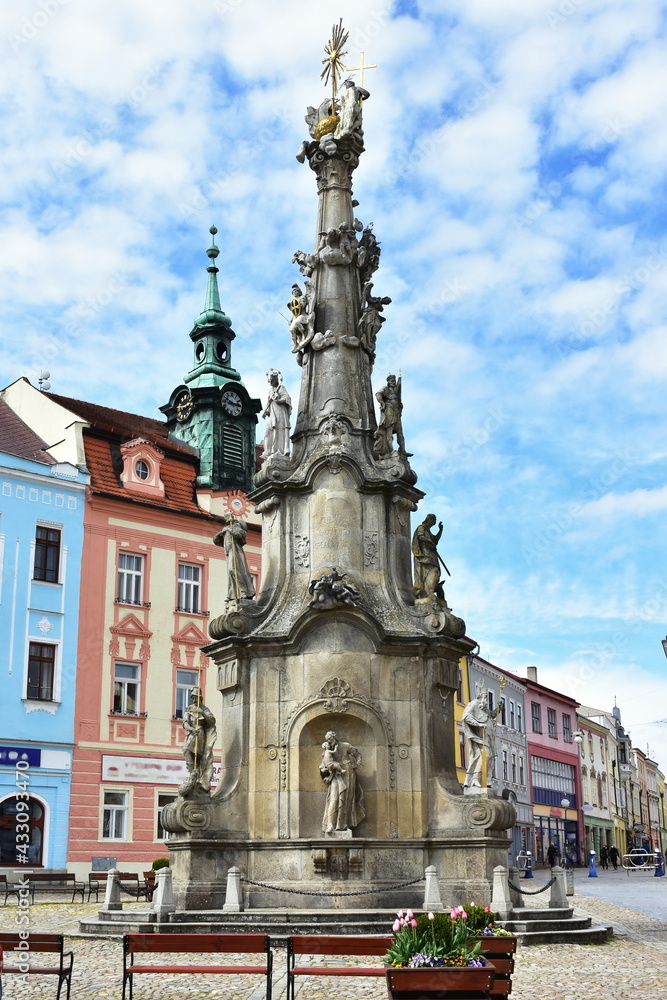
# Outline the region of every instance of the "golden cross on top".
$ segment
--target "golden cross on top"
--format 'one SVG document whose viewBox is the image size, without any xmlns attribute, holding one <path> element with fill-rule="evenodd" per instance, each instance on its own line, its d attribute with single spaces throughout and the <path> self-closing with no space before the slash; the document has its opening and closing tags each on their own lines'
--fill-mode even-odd
<svg viewBox="0 0 667 1000">
<path fill-rule="evenodd" d="M 364 82 L 363 74 L 365 69 L 373 68 L 377 68 L 377 64 L 364 64 L 364 57 L 365 53 L 362 51 L 360 54 L 360 65 L 356 67 L 347 67 L 347 71 L 360 71 L 359 86 L 363 88 Z"/>
</svg>

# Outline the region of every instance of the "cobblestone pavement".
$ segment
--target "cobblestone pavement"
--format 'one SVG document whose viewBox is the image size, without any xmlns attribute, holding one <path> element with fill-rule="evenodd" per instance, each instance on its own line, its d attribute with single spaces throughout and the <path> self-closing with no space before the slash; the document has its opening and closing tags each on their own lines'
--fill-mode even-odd
<svg viewBox="0 0 667 1000">
<path fill-rule="evenodd" d="M 578 893 L 572 900 L 576 913 L 614 926 L 614 938 L 603 945 L 552 945 L 523 947 L 518 950 L 511 1000 L 660 1000 L 667 997 L 667 921 L 609 901 Z M 78 938 L 78 920 L 98 912 L 99 904 L 77 904 L 41 902 L 30 909 L 33 930 L 63 933 L 75 956 L 71 1000 L 121 1000 L 122 951 L 119 939 Z M 186 975 L 136 977 L 134 990 L 135 1000 L 178 1000 L 198 997 L 225 1000 L 260 1000 L 265 994 L 259 977 L 225 976 L 191 979 Z M 302 1000 L 387 1000 L 383 979 L 303 978 L 296 989 Z M 3 977 L 3 1000 L 32 1000 L 55 997 L 55 977 L 34 976 L 25 985 L 12 976 Z M 284 950 L 275 949 L 274 1000 L 285 1000 Z M 0 930 L 15 930 L 16 906 L 11 903 L 0 909 Z M 199 965 L 217 961 L 215 956 L 196 956 Z M 125 904 L 126 910 L 145 907 L 145 903 Z M 238 957 L 239 965 L 252 960 L 252 956 Z M 193 961 L 193 956 L 183 956 L 184 964 Z M 667 878 L 663 882 L 667 899 Z M 540 885 L 536 879 L 531 888 Z M 178 956 L 167 956 L 172 962 Z"/>
</svg>

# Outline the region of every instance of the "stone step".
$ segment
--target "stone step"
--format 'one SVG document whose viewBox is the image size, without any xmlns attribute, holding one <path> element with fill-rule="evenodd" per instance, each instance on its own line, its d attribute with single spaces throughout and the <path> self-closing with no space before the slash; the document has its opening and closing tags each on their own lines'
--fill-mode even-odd
<svg viewBox="0 0 667 1000">
<path fill-rule="evenodd" d="M 552 919 L 546 920 L 510 920 L 503 922 L 504 928 L 514 934 L 525 934 L 566 930 L 583 930 L 591 927 L 592 921 L 590 917 L 572 917 L 568 919 L 556 920 Z"/>
<path fill-rule="evenodd" d="M 587 944 L 595 944 L 602 943 L 610 937 L 613 931 L 613 926 L 594 925 L 584 929 L 550 930 L 526 932 L 527 933 L 516 932 L 519 945 L 524 946 L 535 944 L 557 944 L 564 943 Z"/>
<path fill-rule="evenodd" d="M 214 933 L 249 932 L 270 934 L 272 941 L 277 947 L 284 946 L 287 937 L 296 934 L 309 934 L 390 935 L 386 921 L 341 920 L 334 918 L 328 923 L 303 921 L 296 923 L 290 919 L 278 922 L 220 921 L 173 922 L 167 921 L 141 923 L 130 920 L 123 922 L 117 920 L 111 921 L 80 921 L 80 937 L 121 937 L 124 933 L 146 932 L 175 933 Z"/>
<path fill-rule="evenodd" d="M 520 907 L 512 909 L 512 919 L 524 921 L 529 920 L 559 920 L 568 919 L 573 916 L 573 911 L 572 907 L 560 908 L 532 907 Z M 504 925 L 504 922 L 498 922 Z"/>
</svg>

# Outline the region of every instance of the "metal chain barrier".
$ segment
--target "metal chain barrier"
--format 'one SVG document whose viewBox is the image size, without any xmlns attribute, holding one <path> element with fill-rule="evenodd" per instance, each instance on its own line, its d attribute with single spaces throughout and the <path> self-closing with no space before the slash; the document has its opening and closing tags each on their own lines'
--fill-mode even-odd
<svg viewBox="0 0 667 1000">
<path fill-rule="evenodd" d="M 419 883 L 424 881 L 423 877 L 389 886 L 378 887 L 377 889 L 342 892 L 321 892 L 315 891 L 297 890 L 270 885 L 262 882 L 252 880 L 241 876 L 240 881 L 249 884 L 280 892 L 321 897 L 333 897 L 354 896 L 368 894 L 375 894 L 382 892 L 401 888 Z"/>
<path fill-rule="evenodd" d="M 124 886 L 122 883 L 118 882 L 119 889 L 126 894 L 138 899 L 153 893 L 156 887 L 152 887 L 148 886 L 144 888 L 139 888 L 136 890 Z"/>
<path fill-rule="evenodd" d="M 530 891 L 516 886 L 511 882 L 508 881 L 509 888 L 517 892 L 522 895 L 535 895 L 543 892 L 550 888 L 555 882 L 557 878 L 553 877 L 540 889 Z"/>
</svg>

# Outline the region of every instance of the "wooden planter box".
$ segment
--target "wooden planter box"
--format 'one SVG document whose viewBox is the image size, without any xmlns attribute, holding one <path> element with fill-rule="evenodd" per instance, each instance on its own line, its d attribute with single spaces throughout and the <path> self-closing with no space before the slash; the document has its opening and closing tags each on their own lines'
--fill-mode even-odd
<svg viewBox="0 0 667 1000">
<path fill-rule="evenodd" d="M 415 969 L 386 967 L 386 974 L 389 1000 L 426 1000 L 438 998 L 474 1000 L 487 1000 L 494 982 L 494 966 L 486 959 L 484 967 L 451 967 Z"/>
<path fill-rule="evenodd" d="M 490 996 L 491 1000 L 504 1000 L 512 991 L 512 981 L 511 977 L 514 970 L 514 956 L 517 946 L 517 936 L 483 937 L 471 939 L 481 943 L 481 953 L 493 964 L 495 971 L 495 977 Z"/>
</svg>

